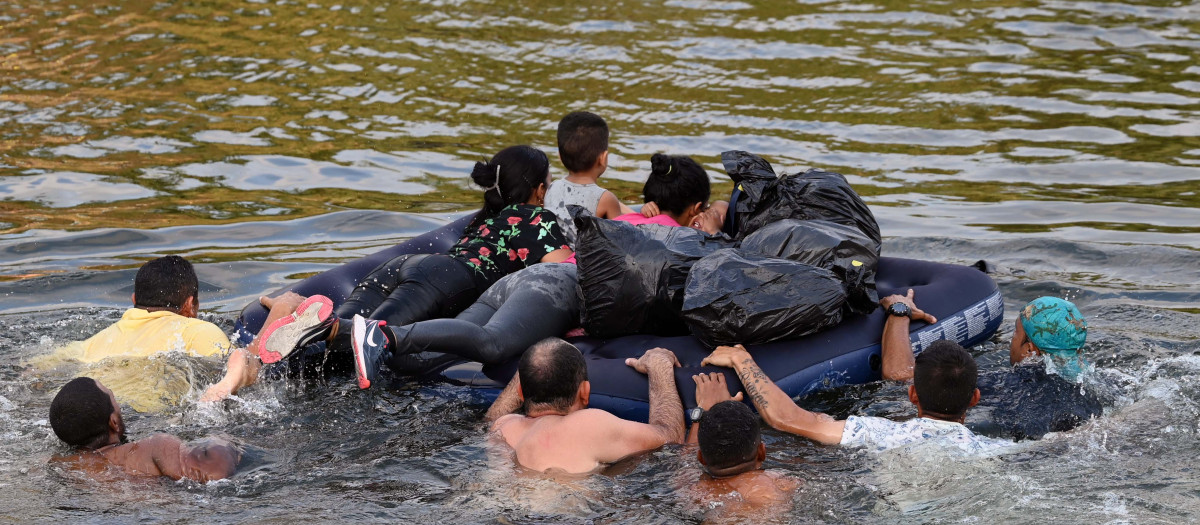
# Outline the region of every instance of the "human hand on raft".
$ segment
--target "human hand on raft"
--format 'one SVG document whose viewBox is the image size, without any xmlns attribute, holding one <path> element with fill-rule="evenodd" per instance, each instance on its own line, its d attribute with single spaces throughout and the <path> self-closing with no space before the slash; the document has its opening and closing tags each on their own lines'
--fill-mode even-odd
<svg viewBox="0 0 1200 525">
<path fill-rule="evenodd" d="M 933 324 L 938 321 L 935 317 L 923 311 L 916 306 L 914 300 L 914 291 L 910 288 L 905 295 L 894 295 L 888 296 L 880 300 L 880 305 L 885 309 L 891 305 L 898 302 L 907 305 L 910 311 L 909 319 L 923 321 L 929 324 Z"/>
<path fill-rule="evenodd" d="M 713 372 L 713 373 L 693 375 L 693 379 L 696 384 L 696 393 L 695 395 L 698 407 L 707 411 L 714 405 L 721 402 L 730 400 L 737 401 L 742 401 L 743 397 L 742 391 L 733 396 L 730 396 L 724 374 Z"/>
<path fill-rule="evenodd" d="M 629 366 L 643 374 L 647 374 L 651 367 L 656 363 L 665 363 L 666 366 L 673 367 L 680 367 L 681 365 L 676 356 L 669 350 L 662 348 L 654 348 L 646 351 L 639 359 L 627 358 L 625 362 Z"/>
<path fill-rule="evenodd" d="M 661 214 L 661 212 L 657 205 L 652 201 L 645 203 L 641 209 L 641 213 L 644 217 L 648 218 L 652 218 Z"/>
<path fill-rule="evenodd" d="M 735 364 L 751 357 L 743 345 L 738 344 L 732 347 L 728 346 L 719 346 L 707 357 L 702 360 L 701 365 L 716 366 L 730 368 L 734 368 Z"/>
</svg>

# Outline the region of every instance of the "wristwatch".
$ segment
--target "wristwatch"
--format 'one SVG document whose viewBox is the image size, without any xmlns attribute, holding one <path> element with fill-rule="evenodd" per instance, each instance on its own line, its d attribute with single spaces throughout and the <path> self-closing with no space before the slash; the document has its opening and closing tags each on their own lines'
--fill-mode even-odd
<svg viewBox="0 0 1200 525">
<path fill-rule="evenodd" d="M 907 304 L 900 302 L 895 302 L 888 306 L 886 310 L 888 314 L 898 317 L 911 317 L 911 310 Z"/>
<path fill-rule="evenodd" d="M 693 423 L 697 423 L 701 420 L 705 413 L 705 410 L 699 407 L 696 407 L 689 410 L 688 413 L 690 419 Z"/>
</svg>

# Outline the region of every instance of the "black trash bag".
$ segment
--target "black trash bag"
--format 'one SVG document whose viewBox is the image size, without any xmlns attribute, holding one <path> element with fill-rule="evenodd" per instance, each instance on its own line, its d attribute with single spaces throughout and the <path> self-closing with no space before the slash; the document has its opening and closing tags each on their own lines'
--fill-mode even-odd
<svg viewBox="0 0 1200 525">
<path fill-rule="evenodd" d="M 736 245 L 725 236 L 711 236 L 692 228 L 648 224 L 635 226 L 629 223 L 596 218 L 571 206 L 577 231 L 576 245 L 579 284 L 583 301 L 581 309 L 581 324 L 589 335 L 604 338 L 639 333 L 647 333 L 662 336 L 686 335 L 689 331 L 679 315 L 682 306 L 687 275 L 693 264 L 709 253 Z"/>
<path fill-rule="evenodd" d="M 877 253 L 881 238 L 879 227 L 871 211 L 841 174 L 813 168 L 801 174 L 776 176 L 768 162 L 746 151 L 723 151 L 721 158 L 727 173 L 741 190 L 742 195 L 732 207 L 736 229 L 732 236 L 739 241 L 765 225 L 782 219 L 824 220 L 855 227 L 875 244 Z"/>
<path fill-rule="evenodd" d="M 733 249 L 724 249 L 707 256 L 694 264 L 686 283 L 682 315 L 693 335 L 709 347 L 737 344 L 760 344 L 778 340 L 796 338 L 837 325 L 841 321 L 846 294 L 840 279 L 830 270 L 790 260 L 743 253 Z"/>
<path fill-rule="evenodd" d="M 784 258 L 830 270 L 843 281 L 848 295 L 845 306 L 848 312 L 865 315 L 874 311 L 878 304 L 879 298 L 876 290 L 875 277 L 879 257 L 878 246 L 854 227 L 821 220 L 806 221 L 790 219 L 769 223 L 748 236 L 739 244 L 742 252 Z"/>
</svg>

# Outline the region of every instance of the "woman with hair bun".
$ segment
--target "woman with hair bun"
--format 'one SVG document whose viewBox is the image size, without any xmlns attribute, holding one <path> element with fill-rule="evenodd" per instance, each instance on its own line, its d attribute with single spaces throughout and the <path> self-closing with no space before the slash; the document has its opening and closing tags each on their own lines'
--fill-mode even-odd
<svg viewBox="0 0 1200 525">
<path fill-rule="evenodd" d="M 330 350 L 354 350 L 359 387 L 369 387 L 378 369 L 378 362 L 364 358 L 363 347 L 386 342 L 379 329 L 384 325 L 401 326 L 433 318 L 454 316 L 470 305 L 495 282 L 504 276 L 540 262 L 561 262 L 571 255 L 571 251 L 553 213 L 541 208 L 550 182 L 549 161 L 544 152 L 529 146 L 512 146 L 499 152 L 487 162 L 476 162 L 471 179 L 485 190 L 483 207 L 464 230 L 463 237 L 445 254 L 405 254 L 380 265 L 361 280 L 346 301 L 334 310 L 331 299 L 319 295 L 307 298 L 292 314 L 273 323 L 261 336 L 260 358 L 267 363 L 279 361 L 299 348 L 323 341 Z"/>
</svg>

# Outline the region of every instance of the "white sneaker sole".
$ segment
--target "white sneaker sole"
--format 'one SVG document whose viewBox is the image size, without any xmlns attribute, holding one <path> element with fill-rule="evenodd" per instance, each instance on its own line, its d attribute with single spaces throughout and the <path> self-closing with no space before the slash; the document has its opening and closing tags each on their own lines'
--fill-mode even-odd
<svg viewBox="0 0 1200 525">
<path fill-rule="evenodd" d="M 300 305 L 293 314 L 280 318 L 270 325 L 263 333 L 260 338 L 259 356 L 263 363 L 269 364 L 281 361 L 293 352 L 303 337 L 314 327 L 326 321 L 332 313 L 333 309 L 332 301 L 324 296 L 316 295 L 308 298 Z"/>
</svg>

